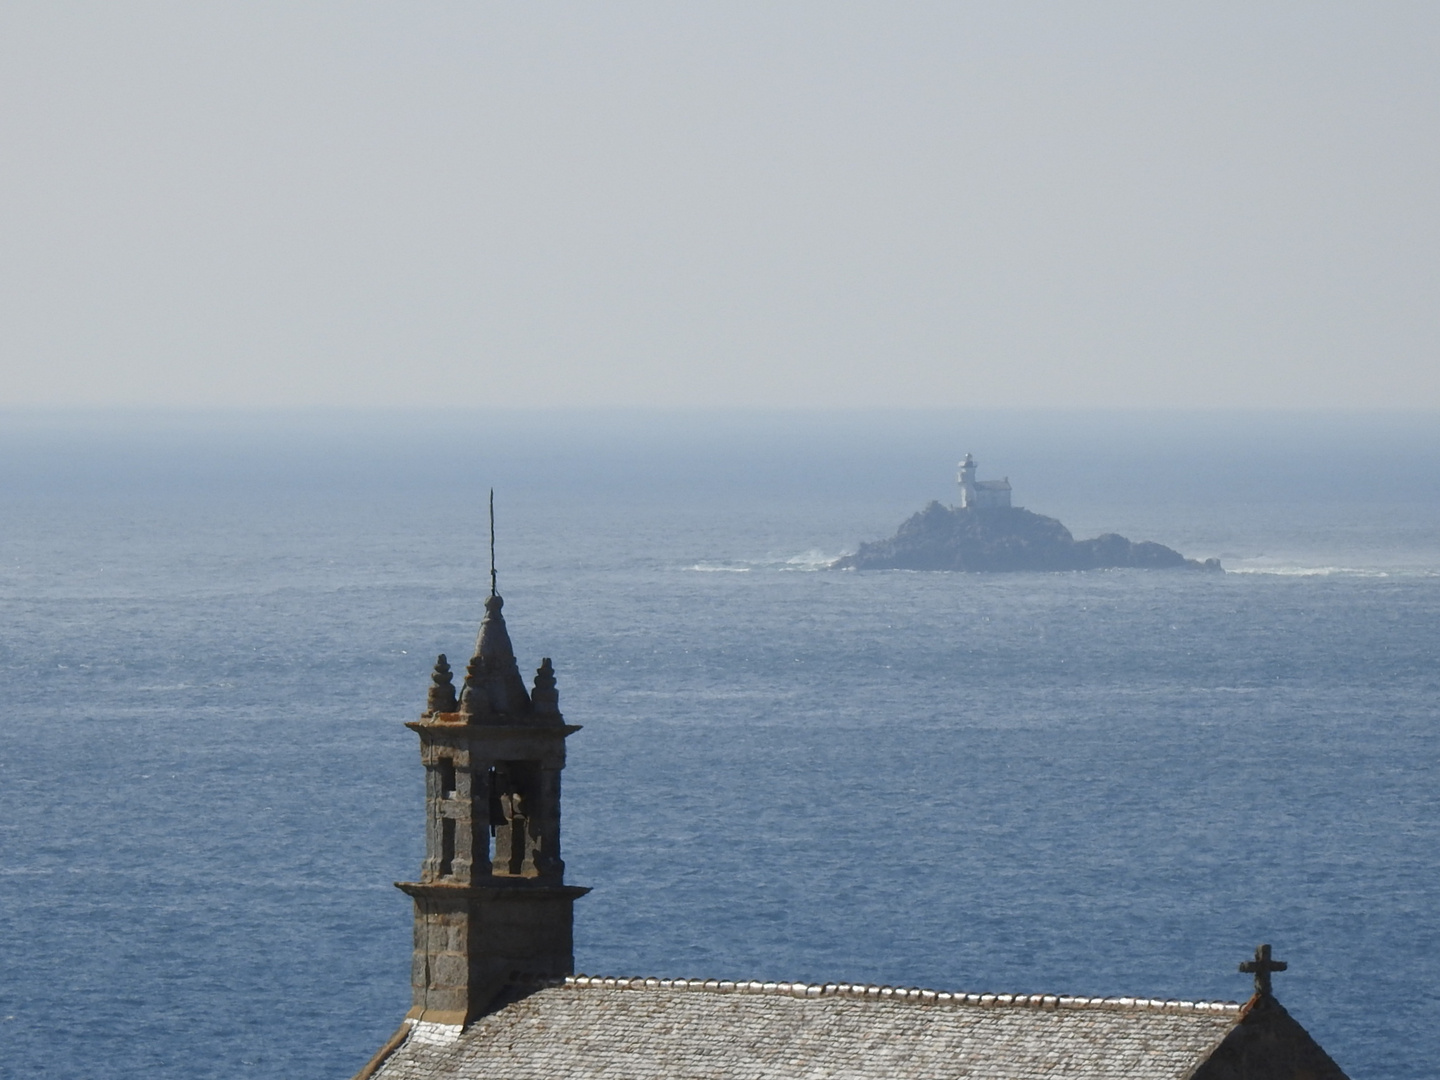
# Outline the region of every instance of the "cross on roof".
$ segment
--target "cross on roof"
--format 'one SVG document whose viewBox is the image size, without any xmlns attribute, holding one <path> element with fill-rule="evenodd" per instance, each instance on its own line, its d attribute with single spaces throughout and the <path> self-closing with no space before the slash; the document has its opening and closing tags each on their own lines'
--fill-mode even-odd
<svg viewBox="0 0 1440 1080">
<path fill-rule="evenodd" d="M 1240 963 L 1239 968 L 1240 973 L 1253 973 L 1255 977 L 1255 987 L 1257 995 L 1272 995 L 1271 972 L 1286 971 L 1288 966 L 1287 962 L 1272 960 L 1270 944 L 1262 944 L 1256 950 L 1254 960 Z"/>
</svg>

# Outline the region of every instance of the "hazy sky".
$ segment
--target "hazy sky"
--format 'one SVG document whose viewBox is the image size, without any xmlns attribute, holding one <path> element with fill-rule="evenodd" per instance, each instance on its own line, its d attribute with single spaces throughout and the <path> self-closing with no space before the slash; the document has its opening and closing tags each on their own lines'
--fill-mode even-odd
<svg viewBox="0 0 1440 1080">
<path fill-rule="evenodd" d="M 842 3 L 711 3 L 169 2 L 10 0 L 0 21 L 0 404 L 249 405 L 1344 406 L 1440 408 L 1440 3 Z"/>
</svg>

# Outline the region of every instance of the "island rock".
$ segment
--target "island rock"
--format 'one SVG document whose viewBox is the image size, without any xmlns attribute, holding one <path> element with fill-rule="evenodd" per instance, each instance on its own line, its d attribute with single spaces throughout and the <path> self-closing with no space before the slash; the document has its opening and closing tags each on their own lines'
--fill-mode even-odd
<svg viewBox="0 0 1440 1080">
<path fill-rule="evenodd" d="M 1113 532 L 1079 542 L 1059 520 L 1009 505 L 948 507 L 935 500 L 902 524 L 893 538 L 861 544 L 857 552 L 831 563 L 833 569 L 892 569 L 994 572 L 1009 571 L 1052 571 L 1120 568 L 1221 570 L 1219 559 L 1194 560 L 1156 542 L 1133 542 Z"/>
</svg>

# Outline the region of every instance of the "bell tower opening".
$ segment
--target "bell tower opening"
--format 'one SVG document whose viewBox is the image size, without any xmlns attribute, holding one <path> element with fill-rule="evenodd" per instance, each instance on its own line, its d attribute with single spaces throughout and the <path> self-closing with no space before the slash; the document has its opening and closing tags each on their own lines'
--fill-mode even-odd
<svg viewBox="0 0 1440 1080">
<path fill-rule="evenodd" d="M 440 797 L 444 799 L 454 798 L 457 792 L 457 776 L 454 758 L 442 757 L 437 764 L 437 772 Z"/>
<path fill-rule="evenodd" d="M 543 835 L 531 825 L 531 809 L 539 800 L 540 771 L 534 762 L 518 761 L 504 761 L 492 767 L 489 774 L 490 796 L 490 834 L 494 839 L 494 852 L 491 869 L 492 875 L 530 877 L 538 876 L 546 864 L 543 848 Z"/>
</svg>

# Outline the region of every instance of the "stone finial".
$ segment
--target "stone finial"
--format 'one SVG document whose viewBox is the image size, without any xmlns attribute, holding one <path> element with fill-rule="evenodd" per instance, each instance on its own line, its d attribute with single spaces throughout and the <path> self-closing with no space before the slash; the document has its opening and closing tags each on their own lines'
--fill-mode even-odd
<svg viewBox="0 0 1440 1080">
<path fill-rule="evenodd" d="M 427 714 L 447 713 L 456 712 L 458 705 L 452 673 L 446 655 L 442 653 L 438 657 L 431 676 L 432 682 L 427 695 Z"/>
<path fill-rule="evenodd" d="M 541 715 L 559 715 L 557 684 L 551 659 L 545 656 L 535 675 L 531 697 L 534 713 Z"/>
<path fill-rule="evenodd" d="M 1272 996 L 1271 972 L 1286 971 L 1289 965 L 1285 962 L 1273 960 L 1271 944 L 1263 944 L 1256 948 L 1254 960 L 1240 963 L 1239 968 L 1240 973 L 1250 973 L 1254 975 L 1256 995 L 1262 997 Z"/>
</svg>

